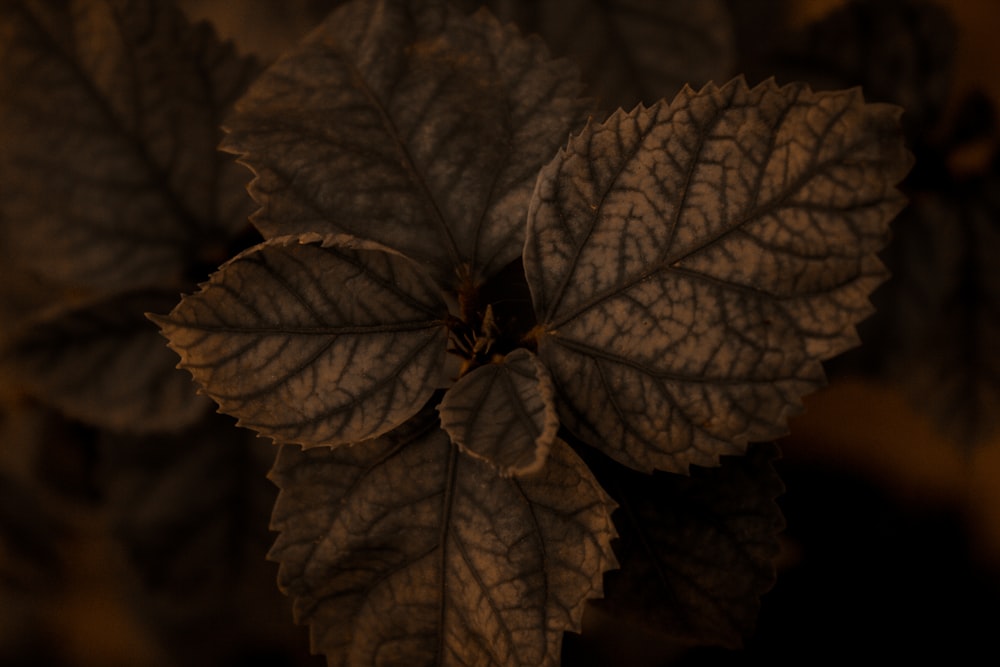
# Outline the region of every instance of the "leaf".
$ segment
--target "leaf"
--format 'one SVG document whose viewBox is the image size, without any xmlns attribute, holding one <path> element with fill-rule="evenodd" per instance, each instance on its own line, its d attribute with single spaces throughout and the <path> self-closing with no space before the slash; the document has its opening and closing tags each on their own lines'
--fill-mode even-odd
<svg viewBox="0 0 1000 667">
<path fill-rule="evenodd" d="M 534 473 L 542 468 L 559 426 L 552 383 L 547 371 L 534 354 L 521 347 L 505 356 L 501 361 L 478 368 L 458 380 L 445 394 L 439 408 L 443 428 L 462 451 L 482 459 L 496 466 L 503 475 L 518 476 Z"/>
<path fill-rule="evenodd" d="M 306 232 L 345 233 L 387 245 L 424 264 L 442 286 L 475 284 L 517 258 L 523 245 L 524 216 L 537 173 L 573 129 L 582 126 L 586 112 L 575 73 L 566 63 L 550 61 L 539 39 L 525 39 L 483 11 L 469 18 L 443 1 L 354 2 L 339 8 L 295 50 L 267 70 L 238 103 L 236 113 L 225 123 L 229 133 L 223 147 L 236 153 L 256 173 L 249 190 L 261 207 L 252 219 L 266 237 Z"/>
<path fill-rule="evenodd" d="M 408 259 L 353 239 L 309 235 L 273 239 L 242 253 L 225 264 L 198 293 L 184 298 L 168 317 L 153 316 L 186 368 L 225 412 L 239 418 L 241 424 L 282 442 L 334 446 L 384 434 L 418 412 L 439 383 L 448 336 L 444 321 L 448 311 L 436 286 Z"/>
<path fill-rule="evenodd" d="M 719 0 L 572 0 L 556 3 L 535 2 L 531 0 L 492 0 L 488 5 L 501 19 L 514 21 L 527 33 L 538 32 L 556 55 L 569 57 L 579 64 L 591 91 L 606 109 L 630 108 L 638 102 L 652 103 L 661 98 L 673 96 L 686 84 L 699 85 L 715 80 L 725 80 L 731 76 L 735 58 L 735 43 L 731 18 L 724 2 Z"/>
<path fill-rule="evenodd" d="M 609 544 L 614 534 L 609 515 L 614 506 L 579 459 L 563 441 L 554 441 L 546 466 L 538 474 L 520 479 L 503 479 L 487 463 L 462 455 L 433 421 L 428 427 L 411 423 L 402 431 L 372 442 L 332 450 L 283 447 L 271 477 L 281 489 L 271 526 L 280 533 L 269 557 L 280 562 L 279 584 L 294 600 L 296 620 L 310 623 L 313 651 L 326 653 L 329 665 L 478 665 L 482 666 L 557 665 L 563 630 L 578 629 L 585 600 L 601 594 L 603 572 L 615 563 Z"/>
<path fill-rule="evenodd" d="M 621 568 L 606 575 L 605 597 L 590 603 L 617 621 L 677 639 L 685 645 L 713 645 L 739 649 L 755 627 L 761 596 L 773 586 L 776 576 L 774 561 L 779 552 L 778 535 L 785 523 L 776 501 L 784 487 L 772 464 L 780 456 L 774 444 L 751 445 L 746 457 L 723 457 L 719 468 L 692 467 L 690 477 L 656 472 L 650 475 L 635 472 L 602 458 L 587 459 L 599 480 L 620 506 L 613 516 L 620 537 L 614 546 Z"/>
<path fill-rule="evenodd" d="M 190 26 L 172 3 L 149 0 L 96 0 L 92 2 L 59 2 L 43 0 L 16 0 L 0 3 L 0 152 L 0 238 L 20 263 L 49 280 L 106 292 L 183 285 L 191 263 L 245 226 L 250 204 L 241 190 L 241 170 L 216 149 L 220 137 L 219 120 L 257 71 L 255 65 L 217 42 L 207 25 Z"/>
<path fill-rule="evenodd" d="M 762 441 L 783 434 L 786 416 L 799 407 L 800 396 L 824 382 L 820 362 L 855 344 L 854 324 L 870 313 L 868 294 L 886 275 L 875 254 L 884 244 L 889 220 L 903 205 L 895 186 L 911 164 L 899 136 L 897 108 L 863 104 L 859 92 L 814 93 L 801 84 L 780 88 L 771 80 L 750 90 L 741 78 L 724 86 L 684 91 L 672 102 L 615 114 L 603 125 L 590 125 L 541 173 L 529 216 L 524 265 L 539 323 L 538 354 L 552 374 L 557 390 L 562 424 L 615 459 L 636 469 L 685 472 L 689 464 L 713 465 L 721 454 L 739 453 L 747 441 Z"/>
<path fill-rule="evenodd" d="M 16 385 L 75 419 L 106 429 L 135 433 L 175 431 L 192 424 L 205 414 L 211 403 L 197 395 L 189 377 L 175 368 L 176 358 L 165 346 L 156 329 L 142 315 L 147 310 L 166 309 L 176 303 L 176 297 L 154 292 L 132 292 L 51 315 L 42 315 L 20 329 L 17 336 L 2 350 L 2 359 Z"/>
</svg>

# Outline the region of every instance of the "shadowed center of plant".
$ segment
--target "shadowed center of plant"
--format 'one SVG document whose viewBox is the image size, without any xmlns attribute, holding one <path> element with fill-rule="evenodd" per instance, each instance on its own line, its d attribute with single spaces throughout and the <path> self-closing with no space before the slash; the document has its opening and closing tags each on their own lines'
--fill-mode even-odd
<svg viewBox="0 0 1000 667">
<path fill-rule="evenodd" d="M 527 348 L 534 351 L 535 343 L 526 337 L 536 323 L 522 261 L 517 259 L 479 286 L 460 290 L 459 299 L 462 317 L 453 319 L 450 324 L 450 352 L 463 360 L 459 377 L 481 366 L 496 362 L 517 348 Z"/>
<path fill-rule="evenodd" d="M 208 229 L 192 243 L 191 250 L 188 254 L 190 260 L 187 264 L 183 278 L 185 282 L 185 289 L 192 289 L 203 282 L 228 259 L 251 247 L 256 245 L 264 240 L 259 231 L 247 223 L 238 235 L 232 236 L 215 229 Z"/>
</svg>

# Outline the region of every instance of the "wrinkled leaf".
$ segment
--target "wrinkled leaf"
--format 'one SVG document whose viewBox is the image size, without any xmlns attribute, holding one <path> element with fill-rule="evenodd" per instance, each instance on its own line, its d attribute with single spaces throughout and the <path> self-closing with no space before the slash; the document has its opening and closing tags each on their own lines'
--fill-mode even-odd
<svg viewBox="0 0 1000 667">
<path fill-rule="evenodd" d="M 486 4 L 502 19 L 514 21 L 527 33 L 538 32 L 556 55 L 570 57 L 581 66 L 585 80 L 604 109 L 631 108 L 638 102 L 652 103 L 664 97 L 672 97 L 686 84 L 697 85 L 731 78 L 735 55 L 735 43 L 730 16 L 723 0 L 573 0 L 558 2 L 538 2 L 534 0 L 492 0 Z"/>
<path fill-rule="evenodd" d="M 868 294 L 886 275 L 875 253 L 884 245 L 889 219 L 900 209 L 903 200 L 894 187 L 910 167 L 893 106 L 864 104 L 858 91 L 815 93 L 800 84 L 780 88 L 771 80 L 750 90 L 739 78 L 720 89 L 710 85 L 698 93 L 688 88 L 672 102 L 615 114 L 605 124 L 588 126 L 541 174 L 530 214 L 524 265 L 539 322 L 539 355 L 554 376 L 563 424 L 622 463 L 646 471 L 656 468 L 684 473 L 690 463 L 713 465 L 720 454 L 739 453 L 747 441 L 772 439 L 784 432 L 786 415 L 798 408 L 800 396 L 823 383 L 822 361 L 856 344 L 854 325 L 869 313 Z"/>
<path fill-rule="evenodd" d="M 190 266 L 245 225 L 249 201 L 242 190 L 243 172 L 218 150 L 221 117 L 256 72 L 252 61 L 238 58 L 229 47 L 219 44 L 207 25 L 190 26 L 170 2 L 107 0 L 67 2 L 15 0 L 0 3 L 0 182 L 0 238 L 19 262 L 52 281 L 109 291 L 182 285 Z"/>
<path fill-rule="evenodd" d="M 252 220 L 267 237 L 305 232 L 344 233 L 377 241 L 422 262 L 444 286 L 479 281 L 517 258 L 523 245 L 524 215 L 538 170 L 586 117 L 575 71 L 564 62 L 550 61 L 540 39 L 525 39 L 483 11 L 469 18 L 443 1 L 355 2 L 338 9 L 297 48 L 265 72 L 237 105 L 237 111 L 227 122 L 226 148 L 239 154 L 256 175 L 249 190 L 261 207 Z"/>
<path fill-rule="evenodd" d="M 537 472 L 543 466 L 559 426 L 552 383 L 547 371 L 534 354 L 522 348 L 514 351 L 497 363 L 482 366 L 461 378 L 447 391 L 439 407 L 442 426 L 462 451 L 490 462 L 506 475 L 522 475 Z"/>
<path fill-rule="evenodd" d="M 690 477 L 657 472 L 647 476 L 604 459 L 587 459 L 602 485 L 620 505 L 613 516 L 620 537 L 614 546 L 621 568 L 606 575 L 605 597 L 591 603 L 614 618 L 676 639 L 685 644 L 712 645 L 739 648 L 755 627 L 761 596 L 773 586 L 776 576 L 774 561 L 779 552 L 778 535 L 785 523 L 775 499 L 784 489 L 772 463 L 779 456 L 775 445 L 752 445 L 745 457 L 723 457 L 719 468 L 692 467 Z"/>
<path fill-rule="evenodd" d="M 226 413 L 237 417 L 243 425 L 282 442 L 333 446 L 384 434 L 416 413 L 438 385 L 444 361 L 448 332 L 443 323 L 448 311 L 435 285 L 409 259 L 353 239 L 313 236 L 276 238 L 242 253 L 225 264 L 198 293 L 185 297 L 168 317 L 153 316 L 186 368 Z"/>
<path fill-rule="evenodd" d="M 207 412 L 211 402 L 196 394 L 196 388 L 188 375 L 176 369 L 176 356 L 166 349 L 156 328 L 142 314 L 148 310 L 164 310 L 176 304 L 175 296 L 151 292 L 132 292 L 39 319 L 32 324 L 21 328 L 17 336 L 3 351 L 3 364 L 9 371 L 13 382 L 28 392 L 76 419 L 106 429 L 136 433 L 178 430 L 193 423 Z"/>
<path fill-rule="evenodd" d="M 280 562 L 279 584 L 295 600 L 296 620 L 311 625 L 313 651 L 326 653 L 329 665 L 395 665 L 413 667 L 436 665 L 557 665 L 563 630 L 578 629 L 585 600 L 601 594 L 603 571 L 615 565 L 609 543 L 614 534 L 609 515 L 613 506 L 583 463 L 563 441 L 555 441 L 542 472 L 522 479 L 502 479 L 490 465 L 460 453 L 433 421 L 428 429 L 409 424 L 406 430 L 375 441 L 336 449 L 283 447 L 271 478 L 282 488 L 271 525 L 280 532 L 270 557 Z"/>
</svg>

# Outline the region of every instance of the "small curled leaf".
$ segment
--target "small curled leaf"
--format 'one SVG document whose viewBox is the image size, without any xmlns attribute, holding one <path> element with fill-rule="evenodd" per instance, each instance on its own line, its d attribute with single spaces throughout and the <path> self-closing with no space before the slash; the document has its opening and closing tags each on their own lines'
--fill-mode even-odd
<svg viewBox="0 0 1000 667">
<path fill-rule="evenodd" d="M 889 222 L 904 203 L 895 187 L 910 167 L 894 106 L 864 103 L 858 90 L 818 94 L 802 84 L 779 87 L 771 80 L 751 89 L 739 78 L 720 88 L 686 89 L 672 102 L 615 114 L 604 123 L 590 125 L 541 172 L 529 215 L 525 268 L 540 329 L 538 354 L 551 372 L 560 398 L 560 420 L 575 433 L 623 463 L 639 469 L 686 472 L 689 464 L 715 465 L 720 454 L 739 453 L 748 441 L 770 440 L 784 433 L 787 415 L 799 408 L 801 396 L 824 383 L 821 362 L 856 344 L 855 324 L 871 312 L 868 295 L 887 275 L 876 254 L 886 242 Z"/>
<path fill-rule="evenodd" d="M 442 427 L 463 451 L 492 463 L 504 474 L 516 476 L 534 473 L 542 467 L 559 426 L 552 383 L 548 373 L 535 354 L 523 348 L 511 352 L 501 362 L 480 367 L 458 380 L 446 393 L 439 407 Z"/>
<path fill-rule="evenodd" d="M 276 238 L 240 254 L 222 267 L 198 293 L 185 297 L 167 317 L 153 316 L 186 368 L 225 412 L 238 418 L 241 424 L 277 440 L 311 446 L 334 446 L 380 435 L 397 426 L 417 412 L 435 390 L 444 361 L 448 333 L 442 321 L 448 311 L 434 283 L 408 259 L 359 241 L 313 236 Z"/>
</svg>

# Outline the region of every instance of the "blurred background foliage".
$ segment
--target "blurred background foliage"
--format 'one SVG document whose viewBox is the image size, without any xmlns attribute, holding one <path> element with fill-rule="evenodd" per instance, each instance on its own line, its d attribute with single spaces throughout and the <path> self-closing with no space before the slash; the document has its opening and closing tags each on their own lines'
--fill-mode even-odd
<svg viewBox="0 0 1000 667">
<path fill-rule="evenodd" d="M 757 630 L 743 651 L 687 647 L 638 630 L 596 605 L 587 612 L 583 636 L 567 635 L 564 665 L 704 665 L 814 662 L 820 656 L 913 657 L 935 650 L 948 651 L 950 665 L 1000 658 L 992 638 L 1000 622 L 1000 436 L 996 430 L 1000 377 L 994 376 L 1000 291 L 962 284 L 969 245 L 999 251 L 1000 207 L 996 199 L 1000 84 L 1000 3 L 990 0 L 848 3 L 843 0 L 727 0 L 735 45 L 724 76 L 745 72 L 751 84 L 773 74 L 782 82 L 803 77 L 817 85 L 864 85 L 868 100 L 908 101 L 907 128 L 918 163 L 907 187 L 920 221 L 905 213 L 895 225 L 896 245 L 885 254 L 897 278 L 875 297 L 881 311 L 861 330 L 867 346 L 830 366 L 831 386 L 807 399 L 804 413 L 794 418 L 776 466 L 786 488 L 779 501 L 786 518 L 776 588 L 764 596 Z M 0 665 L 59 665 L 85 667 L 200 665 L 320 665 L 323 659 L 307 656 L 306 632 L 291 625 L 290 604 L 275 590 L 276 565 L 262 559 L 268 545 L 267 518 L 276 490 L 264 480 L 270 450 L 264 443 L 232 438 L 226 418 L 208 418 L 178 438 L 122 436 L 70 419 L 22 392 L 17 377 L 0 382 L 0 627 Z M 209 20 L 243 52 L 257 54 L 266 64 L 292 44 L 337 3 L 332 0 L 183 0 L 190 17 Z M 13 322 L 55 299 L 52 286 L 6 271 L 0 283 L 0 340 L 10 333 Z M 951 424 L 964 406 L 982 400 L 980 429 Z M 935 227 L 941 219 L 962 221 L 970 232 L 955 242 L 956 223 Z M 181 534 L 191 553 L 170 554 L 170 544 Z M 935 250 L 964 243 L 958 261 Z M 954 285 L 956 292 L 927 298 L 933 286 Z M 956 358 L 954 346 L 986 355 Z M 979 277 L 996 281 L 996 269 Z"/>
</svg>

